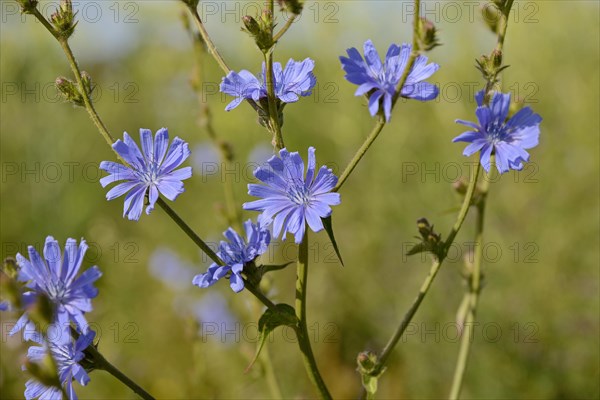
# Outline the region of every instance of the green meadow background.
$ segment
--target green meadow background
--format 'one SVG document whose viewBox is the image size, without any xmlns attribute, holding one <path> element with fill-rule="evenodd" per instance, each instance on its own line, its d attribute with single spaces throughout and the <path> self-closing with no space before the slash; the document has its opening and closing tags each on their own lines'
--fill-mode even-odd
<svg viewBox="0 0 600 400">
<path fill-rule="evenodd" d="M 40 248 L 48 234 L 63 242 L 69 237 L 84 238 L 91 244 L 84 266 L 98 265 L 104 274 L 97 284 L 100 292 L 87 319 L 97 328 L 101 353 L 158 398 L 272 398 L 261 361 L 244 373 L 257 347 L 256 322 L 261 309 L 249 292 L 233 293 L 224 281 L 207 290 L 191 286 L 191 278 L 210 264 L 160 208 L 136 223 L 122 218 L 122 199 L 106 202 L 97 165 L 115 157 L 83 110 L 62 102 L 52 84 L 58 76 L 71 77 L 69 67 L 56 41 L 31 17 L 19 16 L 15 2 L 2 0 L 0 48 L 1 98 L 1 228 L 2 258 L 27 251 L 27 244 Z M 540 145 L 531 151 L 531 163 L 520 173 L 508 173 L 491 186 L 486 218 L 485 280 L 462 398 L 599 398 L 599 366 L 599 6 L 596 1 L 517 1 L 505 46 L 504 86 L 543 116 Z M 341 268 L 324 233 L 312 234 L 308 308 L 310 329 L 318 363 L 335 398 L 356 398 L 361 389 L 354 359 L 361 350 L 380 351 L 410 305 L 430 267 L 427 258 L 403 256 L 417 232 L 415 220 L 426 216 L 445 236 L 453 223 L 460 200 L 451 185 L 460 176 L 468 176 L 471 159 L 462 156 L 463 145 L 450 142 L 465 129 L 453 122 L 456 118 L 474 120 L 473 93 L 483 85 L 473 60 L 492 49 L 496 40 L 483 23 L 478 8 L 485 2 L 425 1 L 422 11 L 439 28 L 442 45 L 426 55 L 442 67 L 430 80 L 441 85 L 441 95 L 435 102 L 399 102 L 388 125 L 342 190 L 342 204 L 333 210 L 336 236 L 347 265 Z M 246 104 L 228 113 L 223 109 L 231 99 L 216 91 L 223 74 L 212 59 L 205 60 L 201 100 L 209 105 L 218 137 L 233 143 L 236 167 L 221 170 L 207 134 L 198 124 L 199 101 L 190 84 L 195 62 L 192 43 L 181 22 L 182 5 L 175 1 L 76 1 L 80 21 L 71 42 L 82 68 L 96 81 L 96 107 L 112 134 L 165 127 L 191 144 L 194 175 L 172 207 L 202 236 L 215 243 L 227 226 L 223 211 L 223 178 L 233 179 L 237 204 L 251 200 L 246 191 L 253 167 L 270 153 L 270 138 Z M 276 47 L 275 60 L 314 58 L 318 85 L 313 95 L 285 108 L 285 145 L 306 157 L 308 145 L 316 146 L 318 162 L 341 171 L 374 125 L 363 98 L 354 98 L 355 86 L 345 81 L 337 56 L 371 38 L 383 56 L 389 44 L 411 41 L 411 2 L 377 1 L 307 1 L 303 16 Z M 397 348 L 380 383 L 379 398 L 440 398 L 448 395 L 459 346 L 455 324 L 456 312 L 465 289 L 460 272 L 473 238 L 474 218 L 468 218 L 451 255 Z M 233 70 L 260 71 L 260 53 L 240 28 L 242 15 L 255 14 L 260 2 L 204 1 L 199 9 L 218 48 Z M 303 367 L 292 332 L 277 330 L 266 345 L 284 398 L 316 397 Z M 28 345 L 6 334 L 18 315 L 1 313 L 0 376 L 1 398 L 22 398 L 27 376 L 20 369 Z M 95 371 L 88 386 L 76 388 L 81 399 L 137 398 L 130 390 L 104 372 Z M 276 302 L 293 302 L 295 273 L 291 267 L 273 274 L 264 287 Z M 267 262 L 292 261 L 296 251 L 291 239 L 274 243 Z M 47 16 L 57 2 L 40 2 Z"/>
</svg>

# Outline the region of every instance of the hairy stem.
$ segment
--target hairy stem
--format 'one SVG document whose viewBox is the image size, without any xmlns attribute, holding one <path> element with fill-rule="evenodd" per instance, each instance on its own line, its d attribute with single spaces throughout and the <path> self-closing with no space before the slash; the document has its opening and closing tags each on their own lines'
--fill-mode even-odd
<svg viewBox="0 0 600 400">
<path fill-rule="evenodd" d="M 202 38 L 207 47 L 208 50 L 220 67 L 227 75 L 231 70 L 227 65 L 209 35 L 198 13 L 196 8 L 192 7 L 188 7 L 190 12 Z"/>
<path fill-rule="evenodd" d="M 295 307 L 298 326 L 296 330 L 297 334 L 298 342 L 302 355 L 305 367 L 310 378 L 313 383 L 317 388 L 322 399 L 332 399 L 327 387 L 324 382 L 321 376 L 311 348 L 310 339 L 307 328 L 306 301 L 308 273 L 308 229 L 306 229 L 303 239 L 299 246 L 297 266 L 296 294 Z"/>
</svg>

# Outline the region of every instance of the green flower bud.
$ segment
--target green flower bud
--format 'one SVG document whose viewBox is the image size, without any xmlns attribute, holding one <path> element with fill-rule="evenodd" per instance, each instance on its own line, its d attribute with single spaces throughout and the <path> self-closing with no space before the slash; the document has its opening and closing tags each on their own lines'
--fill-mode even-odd
<svg viewBox="0 0 600 400">
<path fill-rule="evenodd" d="M 497 33 L 500 20 L 502 16 L 502 12 L 498 5 L 493 2 L 485 4 L 481 7 L 481 11 L 483 19 L 486 24 L 490 29 L 493 33 Z"/>
<path fill-rule="evenodd" d="M 419 33 L 419 40 L 420 46 L 422 50 L 429 51 L 436 47 L 442 44 L 438 42 L 437 35 L 437 30 L 432 22 L 427 19 L 422 17 L 419 21 L 418 31 Z"/>
<path fill-rule="evenodd" d="M 358 354 L 357 359 L 358 370 L 362 375 L 366 374 L 370 374 L 374 369 L 377 363 L 377 355 L 369 351 L 365 351 Z"/>
<path fill-rule="evenodd" d="M 37 0 L 17 0 L 17 1 L 21 7 L 21 13 L 24 14 L 33 14 L 33 13 L 37 6 L 38 2 Z"/>
<path fill-rule="evenodd" d="M 256 20 L 252 17 L 248 15 L 247 15 L 243 17 L 242 16 L 243 25 L 244 23 L 245 28 L 250 35 L 254 36 L 258 36 L 261 32 L 261 28 Z"/>
<path fill-rule="evenodd" d="M 19 271 L 19 268 L 17 264 L 15 259 L 11 257 L 8 257 L 4 259 L 2 267 L 2 272 L 4 272 L 9 278 L 16 279 L 17 276 Z"/>
<path fill-rule="evenodd" d="M 304 4 L 304 0 L 278 0 L 278 2 L 282 10 L 288 10 L 286 11 L 293 13 L 291 14 L 297 15 L 301 14 Z"/>
<path fill-rule="evenodd" d="M 84 106 L 83 96 L 81 94 L 75 83 L 64 77 L 58 77 L 55 82 L 55 84 L 59 92 L 62 94 L 66 101 L 70 102 L 78 106 Z"/>
<path fill-rule="evenodd" d="M 58 9 L 51 15 L 50 19 L 59 36 L 65 39 L 69 38 L 72 35 L 77 24 L 75 17 L 76 13 L 73 12 L 72 1 L 70 0 L 62 0 Z"/>
</svg>

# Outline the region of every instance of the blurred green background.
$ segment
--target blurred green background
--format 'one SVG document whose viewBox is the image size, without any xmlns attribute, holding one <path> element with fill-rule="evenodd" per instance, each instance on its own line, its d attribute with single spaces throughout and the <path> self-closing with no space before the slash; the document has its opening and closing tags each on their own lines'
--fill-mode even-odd
<svg viewBox="0 0 600 400">
<path fill-rule="evenodd" d="M 1 257 L 13 256 L 33 244 L 39 249 L 48 234 L 63 242 L 69 237 L 85 238 L 92 244 L 84 266 L 98 265 L 104 273 L 89 321 L 95 324 L 105 356 L 158 398 L 263 398 L 271 396 L 261 362 L 244 374 L 257 345 L 256 322 L 261 308 L 247 291 L 235 295 L 224 281 L 207 290 L 191 286 L 190 277 L 205 270 L 209 263 L 160 208 L 136 223 L 121 218 L 123 199 L 107 202 L 99 182 L 98 162 L 115 158 L 84 112 L 62 102 L 52 84 L 57 76 L 72 76 L 59 46 L 35 19 L 18 15 L 15 2 L 2 0 L 1 36 Z M 486 220 L 485 286 L 481 298 L 473 346 L 463 390 L 463 398 L 599 398 L 599 73 L 599 6 L 597 1 L 518 1 L 506 40 L 504 85 L 543 116 L 541 140 L 524 172 L 506 174 L 491 187 Z M 493 49 L 495 38 L 482 21 L 478 8 L 486 2 L 424 2 L 423 13 L 437 25 L 443 45 L 427 55 L 442 66 L 430 81 L 440 84 L 442 96 L 432 103 L 399 102 L 392 120 L 342 190 L 342 204 L 334 209 L 335 230 L 347 266 L 336 264 L 326 234 L 312 235 L 308 312 L 315 353 L 325 379 L 336 398 L 355 398 L 361 389 L 354 358 L 362 350 L 380 350 L 399 322 L 429 270 L 429 260 L 403 255 L 416 233 L 415 220 L 425 215 L 444 235 L 450 230 L 459 201 L 451 182 L 469 173 L 469 160 L 461 156 L 463 146 L 449 141 L 464 130 L 453 119 L 475 119 L 472 95 L 483 83 L 473 59 Z M 237 203 L 250 200 L 246 192 L 254 162 L 269 153 L 270 138 L 246 104 L 227 114 L 223 109 L 231 99 L 214 92 L 223 75 L 211 58 L 205 62 L 203 96 L 212 111 L 217 136 L 233 143 L 237 164 L 233 170 L 214 172 L 217 159 L 204 130 L 198 127 L 198 100 L 190 85 L 194 63 L 192 43 L 181 22 L 182 5 L 175 1 L 88 1 L 76 3 L 80 21 L 71 43 L 82 67 L 97 82 L 97 109 L 115 138 L 126 131 L 137 137 L 137 129 L 165 127 L 191 144 L 194 175 L 173 207 L 202 236 L 215 243 L 228 225 L 223 215 L 223 176 L 234 179 Z M 305 156 L 308 145 L 316 146 L 318 162 L 342 170 L 374 124 L 363 99 L 352 96 L 356 87 L 344 80 L 337 56 L 371 38 L 383 56 L 389 44 L 410 41 L 411 2 L 376 1 L 306 2 L 304 14 L 279 44 L 274 57 L 279 60 L 314 58 L 319 84 L 313 95 L 285 108 L 284 136 L 287 146 Z M 457 240 L 456 251 L 442 269 L 380 381 L 379 398 L 441 398 L 448 394 L 459 346 L 454 319 L 465 288 L 459 273 L 473 237 L 474 219 L 468 218 Z M 259 2 L 203 2 L 199 10 L 220 51 L 233 69 L 260 70 L 260 57 L 250 38 L 240 31 L 240 16 L 256 13 Z M 303 398 L 316 396 L 305 374 L 292 332 L 277 330 L 267 345 L 284 398 Z M 27 377 L 20 369 L 27 345 L 6 335 L 17 315 L 2 312 L 0 380 L 1 398 L 21 398 Z M 136 398 L 132 392 L 104 372 L 92 372 L 89 386 L 76 388 L 80 398 Z M 295 273 L 292 267 L 274 274 L 266 289 L 276 302 L 293 302 Z M 289 240 L 272 246 L 268 262 L 294 259 L 296 249 Z M 41 2 L 47 16 L 57 3 Z"/>
</svg>

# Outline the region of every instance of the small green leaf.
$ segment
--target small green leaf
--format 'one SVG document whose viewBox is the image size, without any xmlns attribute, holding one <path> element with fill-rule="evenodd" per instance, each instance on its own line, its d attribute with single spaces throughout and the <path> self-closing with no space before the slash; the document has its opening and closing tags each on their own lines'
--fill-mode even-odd
<svg viewBox="0 0 600 400">
<path fill-rule="evenodd" d="M 409 256 L 424 252 L 429 250 L 428 246 L 423 242 L 421 242 L 416 244 L 405 254 L 408 256 Z"/>
<path fill-rule="evenodd" d="M 296 327 L 298 321 L 293 307 L 287 304 L 280 303 L 275 306 L 275 310 L 267 309 L 260 318 L 258 323 L 259 335 L 260 335 L 258 347 L 254 357 L 245 371 L 247 373 L 256 361 L 270 333 L 276 328 L 280 326 L 285 326 Z"/>
<path fill-rule="evenodd" d="M 324 227 L 328 235 L 330 240 L 332 243 L 337 256 L 342 266 L 344 266 L 344 263 L 342 258 L 336 241 L 334 235 L 332 224 L 332 219 L 330 215 L 329 217 L 323 218 L 322 219 Z"/>
</svg>

